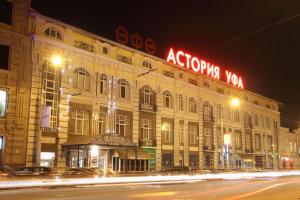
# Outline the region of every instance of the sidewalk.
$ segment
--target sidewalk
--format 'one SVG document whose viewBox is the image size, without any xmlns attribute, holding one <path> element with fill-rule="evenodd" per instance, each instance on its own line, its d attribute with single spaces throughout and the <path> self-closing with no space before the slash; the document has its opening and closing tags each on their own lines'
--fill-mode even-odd
<svg viewBox="0 0 300 200">
<path fill-rule="evenodd" d="M 57 187 L 93 185 L 99 185 L 132 184 L 169 184 L 174 183 L 204 181 L 210 180 L 231 179 L 247 179 L 263 177 L 270 177 L 293 176 L 300 176 L 300 171 L 283 171 L 277 172 L 266 172 L 244 173 L 231 173 L 209 174 L 204 174 L 196 175 L 188 176 L 190 175 L 167 176 L 142 176 L 120 177 L 91 178 L 69 179 L 40 179 L 18 180 L 11 180 L 9 179 L 0 181 L 0 190 L 13 189 L 39 188 L 48 187 Z"/>
</svg>

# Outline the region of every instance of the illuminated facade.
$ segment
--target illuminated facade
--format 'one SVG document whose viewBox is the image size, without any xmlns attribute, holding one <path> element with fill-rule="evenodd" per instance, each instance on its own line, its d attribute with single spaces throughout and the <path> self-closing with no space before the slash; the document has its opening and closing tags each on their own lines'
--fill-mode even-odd
<svg viewBox="0 0 300 200">
<path fill-rule="evenodd" d="M 298 129 L 296 132 L 290 132 L 288 128 L 280 127 L 280 150 L 279 154 L 280 158 L 279 160 L 280 162 L 280 168 L 283 169 L 299 169 L 300 167 L 300 133 Z"/>
<path fill-rule="evenodd" d="M 278 128 L 280 121 L 278 102 L 254 93 L 211 78 L 207 76 L 180 69 L 164 60 L 108 40 L 63 23 L 32 12 L 30 18 L 34 37 L 33 54 L 33 70 L 30 115 L 28 138 L 29 144 L 27 150 L 27 165 L 43 164 L 61 167 L 70 166 L 98 166 L 114 171 L 142 171 L 155 170 L 176 165 L 184 165 L 199 169 L 274 168 L 278 168 Z M 104 140 L 100 136 L 109 133 L 117 134 L 129 140 L 118 147 L 110 148 L 101 146 L 98 142 Z M 51 59 L 55 55 L 59 55 L 62 59 L 60 66 L 54 66 Z M 232 98 L 238 99 L 239 103 L 232 104 Z M 139 148 L 129 148 L 132 142 Z M 51 111 L 47 116 L 47 106 Z M 32 146 L 41 147 L 36 149 L 31 149 Z M 224 134 L 227 139 L 224 145 Z M 42 127 L 42 123 L 49 124 Z M 40 134 L 42 137 L 33 137 Z"/>
<path fill-rule="evenodd" d="M 8 1 L 4 0 L 0 2 L 0 83 L 0 169 L 3 165 L 2 164 L 13 166 L 25 166 L 28 125 L 29 95 L 30 93 L 31 71 L 31 56 L 30 52 L 31 46 L 31 38 L 27 34 L 27 19 L 28 10 L 30 7 L 29 1 Z"/>
</svg>

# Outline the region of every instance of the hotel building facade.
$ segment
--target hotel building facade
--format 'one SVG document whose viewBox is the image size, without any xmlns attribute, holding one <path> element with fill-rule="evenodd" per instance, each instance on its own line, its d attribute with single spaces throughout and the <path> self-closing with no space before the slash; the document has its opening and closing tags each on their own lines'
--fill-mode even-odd
<svg viewBox="0 0 300 200">
<path fill-rule="evenodd" d="M 197 169 L 229 169 L 262 168 L 278 169 L 279 165 L 279 127 L 280 123 L 279 102 L 246 90 L 242 90 L 220 81 L 182 69 L 162 59 L 125 46 L 53 19 L 41 15 L 33 10 L 28 10 L 28 24 L 27 35 L 30 35 L 30 74 L 29 102 L 22 104 L 28 115 L 27 122 L 28 129 L 23 131 L 24 142 L 26 147 L 23 152 L 24 156 L 24 165 L 31 166 L 37 165 L 52 166 L 60 168 L 71 167 L 99 167 L 108 172 L 158 171 L 163 168 L 182 165 Z M 3 153 L 3 162 L 10 165 L 8 154 Z M 231 104 L 232 98 L 239 99 L 239 105 L 235 106 Z M 9 146 L 7 142 L 2 152 L 9 152 Z"/>
</svg>

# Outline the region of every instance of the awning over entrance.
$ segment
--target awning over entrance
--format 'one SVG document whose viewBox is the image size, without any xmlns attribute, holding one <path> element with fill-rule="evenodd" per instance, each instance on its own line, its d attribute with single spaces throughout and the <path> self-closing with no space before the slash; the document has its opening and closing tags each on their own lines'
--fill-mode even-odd
<svg viewBox="0 0 300 200">
<path fill-rule="evenodd" d="M 118 158 L 125 159 L 133 159 L 148 160 L 149 158 L 149 154 L 142 149 L 138 148 L 134 149 L 133 148 L 129 148 L 127 149 L 120 149 L 116 150 L 117 154 L 120 157 Z"/>
<path fill-rule="evenodd" d="M 100 134 L 102 135 L 92 136 L 82 136 L 78 135 L 70 137 L 66 143 L 63 145 L 68 146 L 89 145 L 109 146 L 118 147 L 137 147 L 137 145 L 128 137 L 122 136 L 118 134 Z"/>
</svg>

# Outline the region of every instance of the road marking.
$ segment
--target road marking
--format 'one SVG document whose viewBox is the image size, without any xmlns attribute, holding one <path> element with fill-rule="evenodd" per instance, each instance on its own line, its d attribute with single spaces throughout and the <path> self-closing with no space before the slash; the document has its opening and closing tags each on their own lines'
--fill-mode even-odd
<svg viewBox="0 0 300 200">
<path fill-rule="evenodd" d="M 268 186 L 265 187 L 255 191 L 246 193 L 241 195 L 236 195 L 238 196 L 230 197 L 223 200 L 234 200 L 241 199 L 247 197 L 252 196 L 259 193 L 263 192 L 267 190 L 269 190 L 273 188 L 288 184 L 293 183 L 295 183 L 300 182 L 300 181 L 293 181 L 289 182 L 279 183 Z"/>
</svg>

